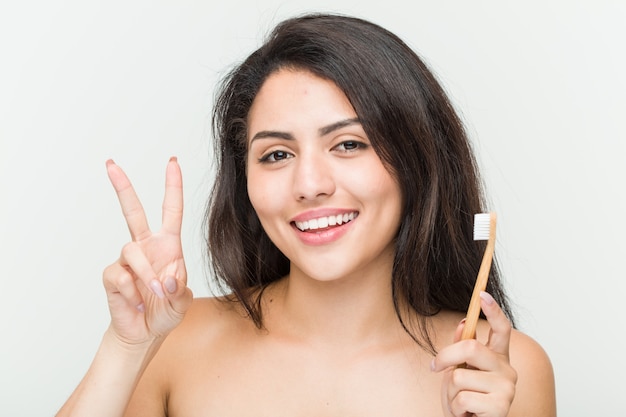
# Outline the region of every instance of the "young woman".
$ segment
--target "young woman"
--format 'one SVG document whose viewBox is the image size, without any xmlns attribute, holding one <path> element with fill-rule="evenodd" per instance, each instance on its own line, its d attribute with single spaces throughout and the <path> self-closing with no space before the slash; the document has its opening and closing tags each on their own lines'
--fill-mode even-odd
<svg viewBox="0 0 626 417">
<path fill-rule="evenodd" d="M 207 215 L 208 248 L 214 272 L 228 294 L 220 298 L 193 299 L 189 289 L 179 236 L 182 217 L 182 177 L 174 157 L 167 166 L 162 228 L 157 234 L 150 231 L 140 202 L 124 172 L 110 160 L 106 166 L 117 193 L 133 240 L 123 248 L 120 258 L 105 270 L 104 279 L 112 320 L 90 369 L 58 416 L 151 416 L 555 416 L 554 380 L 549 359 L 537 343 L 512 328 L 512 319 L 495 265 L 481 303 L 483 314 L 476 340 L 458 340 L 485 244 L 472 240 L 473 214 L 484 211 L 475 163 L 463 127 L 440 86 L 421 60 L 398 37 L 367 21 L 336 15 L 309 15 L 281 22 L 265 43 L 227 77 L 217 101 L 214 122 L 219 168 Z"/>
</svg>

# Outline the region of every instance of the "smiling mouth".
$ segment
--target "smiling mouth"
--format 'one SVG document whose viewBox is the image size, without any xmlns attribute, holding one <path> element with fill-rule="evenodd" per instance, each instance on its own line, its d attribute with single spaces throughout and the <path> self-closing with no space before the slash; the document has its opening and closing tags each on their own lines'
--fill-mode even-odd
<svg viewBox="0 0 626 417">
<path fill-rule="evenodd" d="M 309 231 L 307 232 L 317 231 L 328 228 L 333 227 L 340 226 L 353 220 L 358 216 L 358 212 L 353 212 L 336 215 L 320 217 L 315 219 L 311 219 L 307 221 L 298 221 L 294 222 L 295 226 L 302 232 Z"/>
</svg>

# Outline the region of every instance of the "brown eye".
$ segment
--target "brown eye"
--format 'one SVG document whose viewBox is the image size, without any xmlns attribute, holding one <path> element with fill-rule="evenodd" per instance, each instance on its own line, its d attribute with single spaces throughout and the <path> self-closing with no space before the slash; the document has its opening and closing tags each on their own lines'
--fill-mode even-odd
<svg viewBox="0 0 626 417">
<path fill-rule="evenodd" d="M 342 142 L 336 146 L 335 147 L 336 150 L 344 152 L 350 152 L 355 151 L 359 149 L 363 149 L 367 147 L 368 145 L 362 142 L 351 140 L 350 141 L 346 141 Z"/>
<path fill-rule="evenodd" d="M 272 163 L 287 159 L 293 156 L 289 153 L 284 151 L 278 150 L 279 151 L 274 151 L 267 154 L 263 156 L 259 159 L 259 162 L 264 163 Z"/>
</svg>

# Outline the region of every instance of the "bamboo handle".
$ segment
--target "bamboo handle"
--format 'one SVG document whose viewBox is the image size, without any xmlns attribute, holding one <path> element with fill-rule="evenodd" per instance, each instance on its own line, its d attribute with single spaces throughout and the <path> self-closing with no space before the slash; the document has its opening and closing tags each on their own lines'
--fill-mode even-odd
<svg viewBox="0 0 626 417">
<path fill-rule="evenodd" d="M 463 330 L 461 338 L 462 340 L 474 338 L 480 313 L 480 293 L 486 289 L 495 247 L 496 225 L 496 214 L 492 212 L 490 215 L 490 222 L 489 237 L 480 267 L 470 302 L 466 317 L 466 321 Z"/>
</svg>

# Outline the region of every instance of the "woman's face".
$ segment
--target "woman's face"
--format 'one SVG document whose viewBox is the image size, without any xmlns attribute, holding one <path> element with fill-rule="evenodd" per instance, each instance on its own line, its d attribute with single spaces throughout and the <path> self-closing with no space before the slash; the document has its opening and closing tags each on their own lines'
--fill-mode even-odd
<svg viewBox="0 0 626 417">
<path fill-rule="evenodd" d="M 268 236 L 291 262 L 291 274 L 302 273 L 317 280 L 331 280 L 370 273 L 390 272 L 394 255 L 394 241 L 400 222 L 402 196 L 398 184 L 386 169 L 372 147 L 349 100 L 335 84 L 305 71 L 282 69 L 270 75 L 255 98 L 248 117 L 248 138 L 247 183 L 250 200 Z"/>
</svg>

